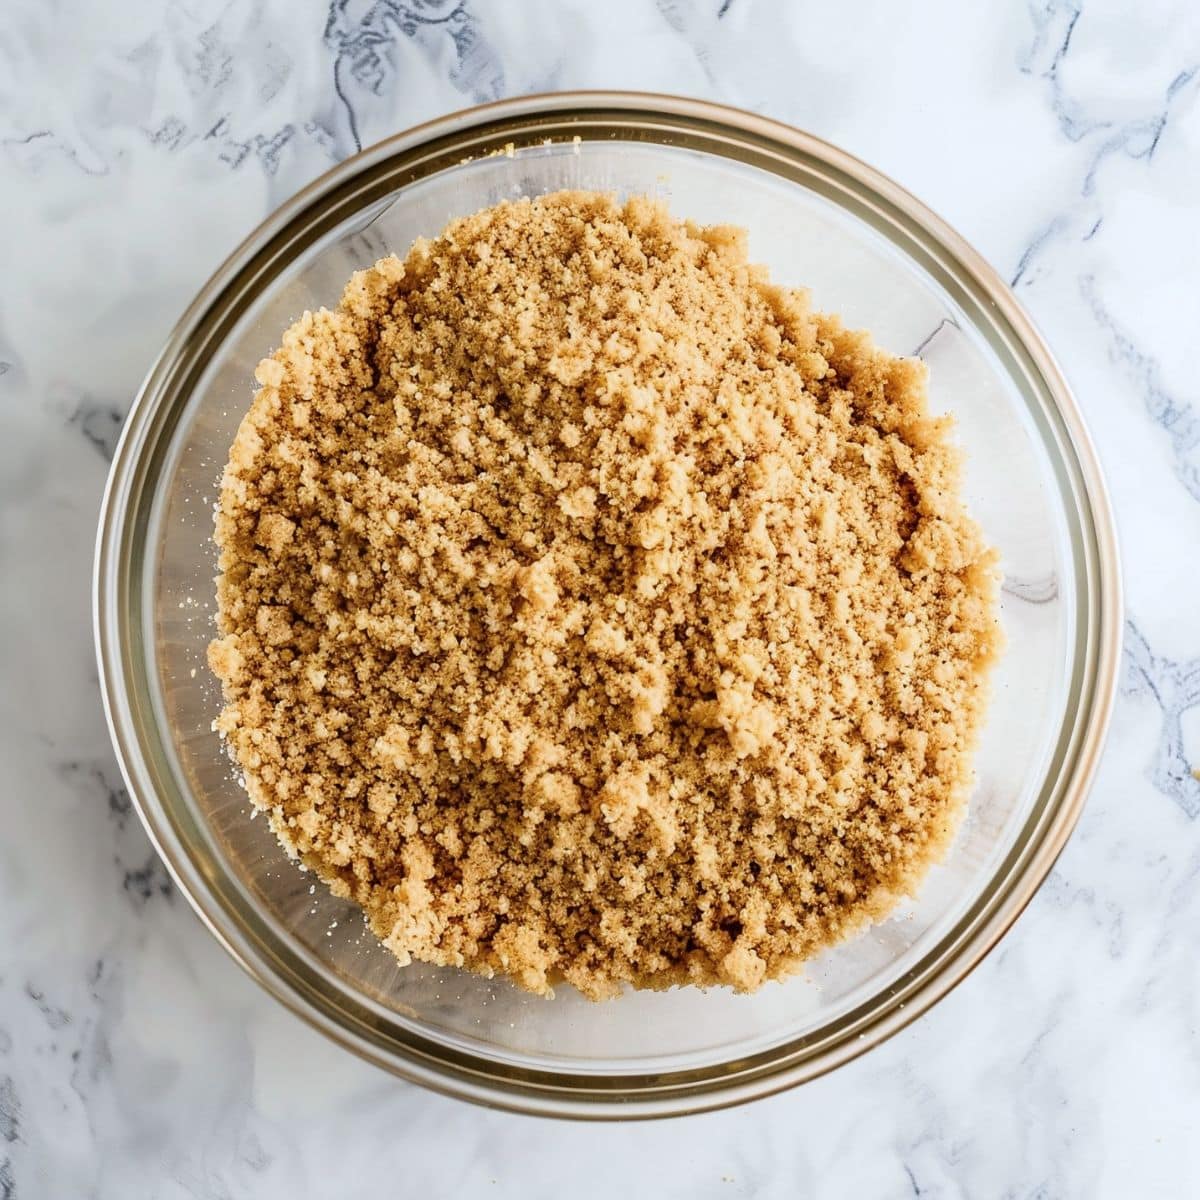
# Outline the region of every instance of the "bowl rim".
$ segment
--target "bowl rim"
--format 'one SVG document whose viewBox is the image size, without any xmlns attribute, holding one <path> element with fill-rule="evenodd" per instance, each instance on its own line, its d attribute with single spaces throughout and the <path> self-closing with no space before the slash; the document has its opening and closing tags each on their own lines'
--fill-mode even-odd
<svg viewBox="0 0 1200 1200">
<path fill-rule="evenodd" d="M 1115 697 L 1121 644 L 1123 597 L 1114 519 L 1099 462 L 1076 401 L 1050 350 L 1007 284 L 968 243 L 918 200 L 882 173 L 822 139 L 756 114 L 702 100 L 639 92 L 578 91 L 521 97 L 461 110 L 400 132 L 343 161 L 298 192 L 257 227 L 210 277 L 172 331 L 133 402 L 115 451 L 101 506 L 94 567 L 93 622 L 103 707 L 119 766 L 139 818 L 177 886 L 212 934 L 248 974 L 286 1007 L 338 1043 L 397 1075 L 444 1093 L 495 1107 L 548 1116 L 599 1119 L 661 1117 L 726 1107 L 795 1086 L 843 1064 L 901 1030 L 964 979 L 1015 921 L 1046 877 L 1077 822 L 1099 761 Z M 756 1057 L 690 1073 L 637 1077 L 527 1071 L 410 1036 L 399 1044 L 365 1016 L 339 1009 L 297 965 L 271 952 L 251 930 L 253 913 L 235 921 L 213 893 L 213 878 L 195 860 L 172 820 L 144 742 L 154 718 L 139 701 L 129 634 L 138 597 L 129 551 L 147 520 L 129 501 L 154 485 L 146 453 L 167 411 L 180 408 L 189 391 L 177 371 L 181 358 L 226 331 L 232 285 L 250 288 L 268 250 L 279 256 L 296 221 L 308 215 L 310 224 L 387 163 L 392 191 L 462 159 L 465 138 L 478 154 L 570 137 L 607 123 L 654 142 L 657 134 L 721 144 L 733 159 L 756 154 L 796 169 L 816 167 L 862 211 L 892 222 L 954 266 L 953 278 L 986 307 L 1010 352 L 1046 403 L 1082 526 L 1073 550 L 1082 564 L 1080 604 L 1085 610 L 1075 650 L 1079 706 L 1065 734 L 1056 785 L 1039 812 L 1037 829 L 1017 845 L 996 873 L 1003 880 L 890 993 L 832 1021 L 834 1028 Z"/>
</svg>

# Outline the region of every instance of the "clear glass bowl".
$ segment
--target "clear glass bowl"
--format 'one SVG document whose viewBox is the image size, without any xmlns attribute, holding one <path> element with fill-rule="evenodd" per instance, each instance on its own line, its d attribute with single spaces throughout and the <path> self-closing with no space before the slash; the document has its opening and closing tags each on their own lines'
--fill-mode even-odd
<svg viewBox="0 0 1200 1200">
<path fill-rule="evenodd" d="M 96 567 L 96 628 L 100 669 L 114 743 L 143 822 L 183 892 L 228 951 L 277 998 L 340 1042 L 399 1074 L 462 1097 L 527 1111 L 590 1118 L 664 1115 L 728 1105 L 811 1078 L 879 1042 L 944 995 L 1000 937 L 1043 879 L 1077 819 L 1111 709 L 1119 647 L 1121 596 L 1112 520 L 1094 453 L 1065 382 L 1030 322 L 993 271 L 938 219 L 889 180 L 829 145 L 759 117 L 690 100 L 593 92 L 514 100 L 448 117 L 384 142 L 329 172 L 277 212 L 220 269 L 180 322 L 132 408 L 113 466 L 102 515 Z M 1003 622 L 1009 639 L 977 764 L 978 785 L 953 851 L 903 911 L 815 961 L 804 975 L 744 997 L 723 989 L 636 993 L 595 1005 L 565 987 L 550 1001 L 453 969 L 397 965 L 353 911 L 287 860 L 263 820 L 254 820 L 212 726 L 220 694 L 204 663 L 213 612 L 212 504 L 230 443 L 252 393 L 252 370 L 301 310 L 335 302 L 350 273 L 463 215 L 500 200 L 571 187 L 666 196 L 677 216 L 747 226 L 752 259 L 768 264 L 775 281 L 810 287 L 817 305 L 871 331 L 884 348 L 928 361 L 934 409 L 954 411 L 968 459 L 967 501 L 1004 558 Z"/>
</svg>

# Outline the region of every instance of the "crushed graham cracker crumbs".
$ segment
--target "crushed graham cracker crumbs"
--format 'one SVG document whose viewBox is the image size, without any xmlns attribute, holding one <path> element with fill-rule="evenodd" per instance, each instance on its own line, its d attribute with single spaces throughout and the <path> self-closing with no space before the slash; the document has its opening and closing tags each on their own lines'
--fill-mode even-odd
<svg viewBox="0 0 1200 1200">
<path fill-rule="evenodd" d="M 989 668 L 999 649 L 996 559 L 963 509 L 948 420 L 928 415 L 923 364 L 890 356 L 748 263 L 743 230 L 681 223 L 654 202 L 573 192 L 496 205 L 354 276 L 336 310 L 303 314 L 255 373 L 261 386 L 231 448 L 216 518 L 220 634 L 208 656 L 227 698 L 218 726 L 280 840 L 340 895 L 354 899 L 395 957 L 503 974 L 536 993 L 564 980 L 596 999 L 633 985 L 724 984 L 749 992 L 887 912 L 946 850 L 965 805 Z"/>
</svg>

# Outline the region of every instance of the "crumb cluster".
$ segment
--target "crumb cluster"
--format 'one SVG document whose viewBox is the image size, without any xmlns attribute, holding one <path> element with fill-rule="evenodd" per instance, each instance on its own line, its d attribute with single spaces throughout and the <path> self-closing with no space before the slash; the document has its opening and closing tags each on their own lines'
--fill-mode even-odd
<svg viewBox="0 0 1200 1200">
<path fill-rule="evenodd" d="M 565 980 L 593 998 L 633 985 L 722 984 L 751 991 L 888 910 L 945 850 L 965 803 L 990 664 L 998 651 L 995 557 L 963 509 L 947 420 L 928 415 L 923 365 L 886 354 L 747 262 L 743 231 L 678 222 L 656 203 L 571 192 L 490 207 L 352 277 L 336 310 L 303 314 L 256 372 L 260 388 L 233 444 L 217 511 L 219 631 L 209 656 L 227 699 L 219 722 L 251 795 L 287 848 L 362 910 L 396 957 L 504 974 L 536 993 Z"/>
</svg>

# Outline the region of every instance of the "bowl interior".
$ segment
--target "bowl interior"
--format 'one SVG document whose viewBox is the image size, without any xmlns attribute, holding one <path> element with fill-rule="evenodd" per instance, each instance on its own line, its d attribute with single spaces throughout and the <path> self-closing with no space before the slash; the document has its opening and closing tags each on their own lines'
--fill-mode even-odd
<svg viewBox="0 0 1200 1200">
<path fill-rule="evenodd" d="M 253 914 L 321 990 L 371 1011 L 385 1041 L 411 1031 L 432 1042 L 518 1068 L 609 1075 L 714 1069 L 817 1034 L 843 1015 L 888 993 L 982 900 L 1034 814 L 1072 702 L 1079 582 L 1072 547 L 1072 506 L 1051 439 L 1019 371 L 1004 360 L 951 283 L 868 211 L 814 180 L 790 177 L 716 153 L 643 141 L 584 137 L 455 163 L 393 189 L 314 238 L 261 291 L 210 355 L 171 434 L 144 534 L 142 643 L 151 704 L 177 785 L 199 871 L 219 883 L 233 908 Z M 541 194 L 568 186 L 663 196 L 679 217 L 748 227 L 752 259 L 767 264 L 775 281 L 810 288 L 816 305 L 868 330 L 891 352 L 920 355 L 929 364 L 932 407 L 957 417 L 957 436 L 967 454 L 966 493 L 970 508 L 1003 558 L 1002 618 L 1008 641 L 977 762 L 977 784 L 966 821 L 946 861 L 934 869 L 919 895 L 885 922 L 814 961 L 803 975 L 745 998 L 721 989 L 628 994 L 613 1002 L 593 1005 L 565 986 L 551 1002 L 460 971 L 416 965 L 401 969 L 366 930 L 359 914 L 286 859 L 263 819 L 256 819 L 211 726 L 221 700 L 205 664 L 205 647 L 213 633 L 215 554 L 210 538 L 217 483 L 234 432 L 251 399 L 253 367 L 303 309 L 334 304 L 348 275 L 388 253 L 404 254 L 414 237 L 435 235 L 448 220 L 505 198 Z"/>
</svg>

